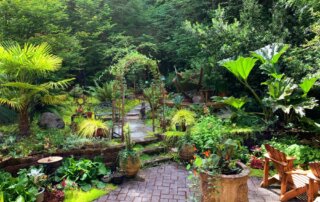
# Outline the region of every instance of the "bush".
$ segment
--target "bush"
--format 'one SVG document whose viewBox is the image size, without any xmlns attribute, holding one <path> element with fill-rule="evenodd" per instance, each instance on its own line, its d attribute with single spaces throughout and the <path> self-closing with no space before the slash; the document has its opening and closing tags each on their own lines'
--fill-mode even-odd
<svg viewBox="0 0 320 202">
<path fill-rule="evenodd" d="M 104 163 L 97 161 L 93 161 L 86 159 L 76 160 L 72 158 L 68 158 L 63 162 L 62 166 L 57 169 L 55 177 L 56 182 L 61 183 L 62 188 L 65 188 L 67 186 L 76 187 L 79 185 L 83 191 L 89 191 L 92 187 L 92 185 L 99 189 L 104 188 L 106 184 L 99 180 L 103 176 L 110 174 L 110 170 L 105 167 Z"/>
<path fill-rule="evenodd" d="M 226 123 L 222 120 L 214 116 L 209 116 L 205 117 L 202 117 L 191 129 L 191 138 L 192 140 L 195 144 L 198 150 L 202 152 L 209 150 L 211 150 L 214 146 L 216 141 L 219 141 L 222 136 L 226 136 L 228 135 L 228 131 L 226 127 L 225 128 Z"/>
<path fill-rule="evenodd" d="M 320 150 L 317 148 L 309 147 L 311 146 L 301 144 L 297 138 L 293 137 L 284 137 L 282 138 L 274 138 L 270 141 L 266 142 L 267 143 L 278 149 L 286 154 L 286 155 L 291 156 L 297 158 L 294 162 L 296 165 L 307 164 L 310 162 L 315 161 L 320 159 Z M 264 146 L 263 149 L 265 150 Z"/>
</svg>

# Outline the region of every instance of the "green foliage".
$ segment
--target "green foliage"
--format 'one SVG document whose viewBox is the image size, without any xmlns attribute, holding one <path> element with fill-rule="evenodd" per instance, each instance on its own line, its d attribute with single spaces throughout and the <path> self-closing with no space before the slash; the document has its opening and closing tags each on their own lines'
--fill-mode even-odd
<svg viewBox="0 0 320 202">
<path fill-rule="evenodd" d="M 101 102 L 112 101 L 114 97 L 113 92 L 114 89 L 113 88 L 114 83 L 113 82 L 105 83 L 101 85 L 99 85 L 96 81 L 94 87 L 89 87 L 90 91 L 91 91 L 91 95 L 98 99 Z"/>
<path fill-rule="evenodd" d="M 214 116 L 207 116 L 209 117 L 204 117 L 200 118 L 198 122 L 191 129 L 191 136 L 192 140 L 195 144 L 198 150 L 202 152 L 213 149 L 216 143 L 221 137 L 225 136 L 229 133 L 228 132 L 225 126 L 225 122 L 222 120 Z"/>
<path fill-rule="evenodd" d="M 182 110 L 178 110 L 174 115 L 171 121 L 172 127 L 176 127 L 176 125 L 180 126 L 181 127 L 191 127 L 196 121 L 195 119 L 196 115 L 195 113 L 186 109 L 180 109 Z"/>
<path fill-rule="evenodd" d="M 247 99 L 246 97 L 238 98 L 232 97 L 234 96 L 223 98 L 219 97 L 215 96 L 217 97 L 213 97 L 213 100 L 224 103 L 232 107 L 237 110 L 239 110 L 247 103 Z"/>
<path fill-rule="evenodd" d="M 128 159 L 132 160 L 134 162 L 139 160 L 140 158 L 138 152 L 137 153 L 134 149 L 134 144 L 135 144 L 133 140 L 131 138 L 130 124 L 126 124 L 124 128 L 124 135 L 125 149 L 119 152 L 119 161 L 123 164 L 121 165 L 126 165 Z"/>
<path fill-rule="evenodd" d="M 238 59 L 236 60 L 228 60 L 224 61 L 221 63 L 223 67 L 224 67 L 229 71 L 238 79 L 242 82 L 246 82 L 251 71 L 255 65 L 255 64 L 257 60 L 249 57 L 246 58 L 242 57 L 238 57 Z"/>
<path fill-rule="evenodd" d="M 26 170 L 23 170 L 19 172 L 17 177 L 12 177 L 9 173 L 2 171 L 0 171 L 0 188 L 3 192 L 4 202 L 19 201 L 29 201 L 31 202 L 36 201 L 36 196 L 38 193 L 38 187 L 35 182 L 34 179 L 33 175 L 30 175 L 30 172 Z"/>
<path fill-rule="evenodd" d="M 289 156 L 295 157 L 297 159 L 293 162 L 297 165 L 302 164 L 307 164 L 310 162 L 318 160 L 320 157 L 320 150 L 317 148 L 302 144 L 296 137 L 284 137 L 282 138 L 274 138 L 270 141 L 267 141 L 267 143 L 273 146 L 283 152 Z"/>
<path fill-rule="evenodd" d="M 111 174 L 110 169 L 106 168 L 105 164 L 99 161 L 93 161 L 86 159 L 76 160 L 72 158 L 68 158 L 63 161 L 62 166 L 58 168 L 55 175 L 54 180 L 59 183 L 63 181 L 70 181 L 71 183 L 75 183 L 80 186 L 83 191 L 89 191 L 93 186 L 100 189 L 104 188 L 107 185 L 101 181 L 100 182 L 100 177 Z"/>
<path fill-rule="evenodd" d="M 101 120 L 89 119 L 84 119 L 84 120 L 80 122 L 79 127 L 78 134 L 83 137 L 94 137 L 98 136 L 98 132 L 104 134 L 104 136 L 109 136 L 109 129 L 107 125 L 103 122 Z"/>
<path fill-rule="evenodd" d="M 102 190 L 100 189 L 96 189 L 94 188 L 86 192 L 85 192 L 81 190 L 68 190 L 64 191 L 65 197 L 64 202 L 75 202 L 79 201 L 80 198 L 82 202 L 91 202 L 99 198 L 104 195 L 106 195 L 111 191 L 116 189 L 116 187 L 108 184 L 107 187 Z"/>
<path fill-rule="evenodd" d="M 65 99 L 65 95 L 60 95 L 52 94 L 52 91 L 65 88 L 72 79 L 68 79 L 55 82 L 40 82 L 50 73 L 58 70 L 61 66 L 62 60 L 50 53 L 50 47 L 46 44 L 42 44 L 37 46 L 30 44 L 26 44 L 22 47 L 17 44 L 6 44 L 0 47 L 0 71 L 2 72 L 2 76 L 0 80 L 0 91 L 1 95 L 0 100 L 0 105 L 5 105 L 14 109 L 19 112 L 20 135 L 29 135 L 29 120 L 28 111 L 35 103 L 39 102 L 47 104 L 53 104 L 58 103 Z"/>
<path fill-rule="evenodd" d="M 164 133 L 165 137 L 165 144 L 169 147 L 176 147 L 178 142 L 180 141 L 178 140 L 182 140 L 180 139 L 185 136 L 185 132 L 177 131 L 167 131 Z"/>
<path fill-rule="evenodd" d="M 206 173 L 212 176 L 214 176 L 222 173 L 223 174 L 236 174 L 241 172 L 241 169 L 236 166 L 236 161 L 237 163 L 238 159 L 236 159 L 236 154 L 240 147 L 240 143 L 238 141 L 230 139 L 223 140 L 220 139 L 215 143 L 214 152 L 210 155 L 209 151 L 205 152 L 206 158 L 202 158 L 199 156 L 197 156 L 193 163 L 193 167 L 198 171 L 201 173 Z"/>
<path fill-rule="evenodd" d="M 299 87 L 303 90 L 304 94 L 303 96 L 307 96 L 308 93 L 314 85 L 317 80 L 318 80 L 320 76 L 319 75 L 315 75 L 317 76 L 307 78 L 306 76 L 299 85 Z"/>
</svg>

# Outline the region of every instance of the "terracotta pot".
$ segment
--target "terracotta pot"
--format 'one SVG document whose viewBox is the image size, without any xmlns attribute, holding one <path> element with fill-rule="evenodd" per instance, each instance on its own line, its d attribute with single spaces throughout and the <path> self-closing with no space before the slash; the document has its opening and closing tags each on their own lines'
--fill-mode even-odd
<svg viewBox="0 0 320 202">
<path fill-rule="evenodd" d="M 103 129 L 100 128 L 99 127 L 94 135 L 96 137 L 97 137 L 101 138 L 106 136 L 106 134 Z"/>
<path fill-rule="evenodd" d="M 179 152 L 179 156 L 182 161 L 186 161 L 188 162 L 192 160 L 195 152 L 194 151 L 194 146 L 190 144 L 185 144 L 180 148 Z"/>
<path fill-rule="evenodd" d="M 233 175 L 221 175 L 212 177 L 204 173 L 200 173 L 200 178 L 201 184 L 200 184 L 202 196 L 201 202 L 205 202 L 248 202 L 248 187 L 247 183 L 249 176 L 249 169 L 242 163 L 238 162 L 237 164 L 243 169 L 241 173 Z"/>
<path fill-rule="evenodd" d="M 120 161 L 120 169 L 125 172 L 126 177 L 132 177 L 136 176 L 140 169 L 141 165 L 141 163 L 139 157 L 137 158 L 131 157 L 133 156 L 128 156 L 127 159 L 121 160 Z"/>
<path fill-rule="evenodd" d="M 87 118 L 92 118 L 93 114 L 93 112 L 89 112 L 91 111 L 87 112 L 86 113 Z"/>
</svg>

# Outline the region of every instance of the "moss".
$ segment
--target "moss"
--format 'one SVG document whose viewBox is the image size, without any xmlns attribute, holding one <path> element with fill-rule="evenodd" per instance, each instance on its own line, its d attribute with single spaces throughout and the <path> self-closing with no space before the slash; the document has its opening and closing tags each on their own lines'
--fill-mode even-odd
<svg viewBox="0 0 320 202">
<path fill-rule="evenodd" d="M 142 145 L 138 144 L 134 146 L 133 149 L 134 151 L 139 152 L 145 149 L 144 148 Z"/>
<path fill-rule="evenodd" d="M 99 198 L 104 195 L 106 195 L 117 188 L 118 187 L 111 184 L 108 184 L 105 189 L 102 190 L 98 189 L 91 189 L 90 191 L 86 192 L 85 192 L 81 190 L 69 190 L 65 191 L 65 197 L 64 202 L 78 202 L 80 198 L 81 200 L 81 202 L 91 202 Z"/>
<path fill-rule="evenodd" d="M 259 169 L 257 169 L 251 168 L 250 171 L 250 177 L 257 177 L 262 178 L 263 176 L 263 170 Z M 272 170 L 269 170 L 269 175 L 274 176 L 272 175 L 276 174 L 276 171 Z"/>
<path fill-rule="evenodd" d="M 140 160 L 143 161 L 147 161 L 153 158 L 151 156 L 146 154 L 142 154 L 141 156 L 140 154 Z"/>
</svg>

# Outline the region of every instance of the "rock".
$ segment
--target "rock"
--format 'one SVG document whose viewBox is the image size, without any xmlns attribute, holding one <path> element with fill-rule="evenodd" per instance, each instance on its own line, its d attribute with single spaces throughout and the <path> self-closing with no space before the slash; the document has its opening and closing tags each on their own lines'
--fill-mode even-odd
<svg viewBox="0 0 320 202">
<path fill-rule="evenodd" d="M 60 117 L 53 113 L 49 112 L 46 112 L 41 115 L 41 116 L 38 123 L 39 127 L 47 129 L 48 128 L 56 128 L 61 129 L 65 127 L 65 124 L 61 117 Z"/>
</svg>

